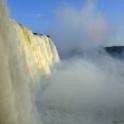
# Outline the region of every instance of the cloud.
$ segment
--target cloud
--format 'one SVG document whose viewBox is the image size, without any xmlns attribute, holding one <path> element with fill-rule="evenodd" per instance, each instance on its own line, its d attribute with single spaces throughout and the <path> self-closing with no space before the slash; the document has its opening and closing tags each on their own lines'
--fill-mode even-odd
<svg viewBox="0 0 124 124">
<path fill-rule="evenodd" d="M 110 32 L 110 27 L 103 13 L 101 12 L 96 8 L 95 1 L 88 0 L 83 7 L 79 10 L 75 9 L 74 7 L 66 6 L 58 10 L 56 18 L 57 20 L 56 26 L 52 31 L 54 35 L 53 37 L 56 42 L 57 45 L 60 50 L 60 53 L 64 55 L 69 54 L 69 50 L 70 51 L 73 49 L 80 49 L 84 50 L 89 48 L 93 48 L 99 46 L 103 46 L 106 42 Z"/>
<path fill-rule="evenodd" d="M 124 89 L 124 67 L 124 63 L 121 61 L 112 58 L 104 54 L 101 58 L 97 58 L 97 60 L 96 61 L 92 61 L 84 59 L 73 59 L 68 61 L 62 62 L 61 63 L 60 67 L 59 67 L 55 70 L 54 71 L 51 78 L 46 82 L 48 82 L 46 87 L 44 91 L 40 90 L 38 94 L 38 109 L 41 113 L 41 117 L 43 118 L 44 124 L 50 124 L 52 123 L 57 124 L 61 122 L 60 124 L 81 124 L 85 122 L 85 124 L 112 124 L 115 122 L 119 123 L 120 122 L 124 122 Z"/>
<path fill-rule="evenodd" d="M 123 121 L 124 105 L 124 98 L 123 93 L 124 85 L 123 81 L 124 79 L 123 74 L 124 76 L 123 62 L 112 58 L 106 54 L 102 54 L 99 56 L 93 56 L 93 59 L 88 60 L 84 58 L 67 60 L 61 63 L 60 67 L 55 70 L 52 76 L 48 82 L 48 84 L 43 92 L 39 90 L 38 97 L 38 106 L 39 112 L 41 108 L 41 116 L 45 123 L 49 123 L 54 122 L 52 123 L 63 122 L 65 124 L 73 124 L 71 123 L 81 124 L 86 122 L 86 124 L 106 124 L 106 123 L 110 124 L 114 121 Z M 110 33 L 110 26 L 107 20 L 104 16 L 104 14 L 97 9 L 95 3 L 97 1 L 87 1 L 85 5 L 79 10 L 75 9 L 74 7 L 66 6 L 60 9 L 57 13 L 57 21 L 55 29 L 51 31 L 53 31 L 54 40 L 58 46 L 58 50 L 60 50 L 62 56 L 68 56 L 72 50 L 79 50 L 83 51 L 91 49 L 100 46 L 104 46 L 109 38 Z"/>
<path fill-rule="evenodd" d="M 124 61 L 118 60 L 107 55 L 104 51 L 102 54 L 96 54 L 93 56 L 89 54 L 85 57 L 81 58 L 77 57 L 69 59 L 62 59 L 60 65 L 54 69 L 52 75 L 49 80 L 45 81 L 46 85 L 44 87 L 43 80 L 41 80 L 41 86 L 38 86 L 39 91 L 37 93 L 37 102 L 38 110 L 41 116 L 42 120 L 44 124 L 52 124 L 50 123 L 59 124 L 115 124 L 124 123 L 124 67 Z M 100 46 L 104 46 L 109 36 L 110 30 L 109 24 L 102 13 L 96 8 L 95 2 L 90 0 L 79 10 L 69 6 L 62 8 L 57 12 L 57 21 L 55 29 L 53 31 L 54 35 L 54 39 L 62 55 L 67 56 L 74 50 L 74 54 L 76 50 L 83 52 L 91 50 L 93 48 Z"/>
</svg>

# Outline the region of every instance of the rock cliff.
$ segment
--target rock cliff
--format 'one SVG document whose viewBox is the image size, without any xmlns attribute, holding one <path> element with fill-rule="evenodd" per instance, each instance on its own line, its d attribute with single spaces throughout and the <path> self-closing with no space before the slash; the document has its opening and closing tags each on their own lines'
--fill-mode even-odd
<svg viewBox="0 0 124 124">
<path fill-rule="evenodd" d="M 16 21 L 12 20 L 12 22 L 15 28 L 17 37 L 16 37 L 17 39 L 19 44 L 18 45 L 20 49 L 22 54 L 25 58 L 28 68 L 28 70 L 30 74 L 33 78 L 40 74 L 47 77 L 48 76 L 51 74 L 51 67 L 55 64 L 59 62 L 59 56 L 56 47 L 53 42 L 50 38 L 49 36 L 37 34 L 38 33 L 34 33 L 22 25 L 17 23 Z"/>
</svg>

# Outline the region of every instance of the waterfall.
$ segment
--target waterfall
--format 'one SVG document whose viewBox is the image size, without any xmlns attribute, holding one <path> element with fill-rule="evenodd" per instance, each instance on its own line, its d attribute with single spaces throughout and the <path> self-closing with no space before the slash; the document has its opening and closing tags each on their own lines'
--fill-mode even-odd
<svg viewBox="0 0 124 124">
<path fill-rule="evenodd" d="M 44 80 L 41 78 L 37 81 L 41 82 L 36 86 L 36 92 L 33 94 L 32 81 L 35 85 L 35 80 L 32 80 L 31 75 L 29 74 L 27 65 L 25 61 L 25 57 L 22 55 L 20 50 L 18 46 L 19 42 L 17 37 L 16 39 L 16 31 L 11 22 L 6 5 L 5 0 L 0 0 L 0 124 L 124 124 L 124 67 L 124 61 L 115 59 L 111 57 L 105 52 L 99 54 L 95 52 L 85 57 L 74 58 L 61 61 L 61 64 L 57 66 L 52 71 L 52 76 L 46 80 Z M 54 59 L 58 60 L 54 56 L 50 55 L 52 59 L 49 63 Z M 55 49 L 53 49 L 53 53 L 58 56 Z M 73 48 L 70 44 L 69 49 Z M 35 37 L 39 39 L 39 35 Z M 49 46 L 53 46 L 52 44 Z M 75 40 L 78 41 L 79 39 Z"/>
<path fill-rule="evenodd" d="M 25 61 L 21 55 L 17 45 L 18 41 L 16 41 L 16 37 L 14 28 L 12 26 L 10 21 L 8 12 L 5 1 L 4 0 L 0 0 L 0 124 L 36 124 L 38 123 L 36 118 L 35 117 L 36 114 L 34 114 L 36 111 L 34 107 L 35 106 L 33 100 L 33 98 L 31 94 L 30 84 L 31 82 L 30 76 L 28 76 L 27 70 L 26 66 Z"/>
</svg>

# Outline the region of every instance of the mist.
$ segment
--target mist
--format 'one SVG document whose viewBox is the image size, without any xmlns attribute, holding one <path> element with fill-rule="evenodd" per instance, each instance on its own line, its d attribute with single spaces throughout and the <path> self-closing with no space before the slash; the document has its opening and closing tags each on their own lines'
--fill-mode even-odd
<svg viewBox="0 0 124 124">
<path fill-rule="evenodd" d="M 104 14 L 97 9 L 95 2 L 87 0 L 83 7 L 79 10 L 69 6 L 59 9 L 57 13 L 57 24 L 56 28 L 52 30 L 54 35 L 53 34 L 53 38 L 57 46 L 59 51 L 62 58 L 60 64 L 56 66 L 53 70 L 52 76 L 49 80 L 45 81 L 46 85 L 43 86 L 41 82 L 39 85 L 37 91 L 37 102 L 38 110 L 41 116 L 42 120 L 44 124 L 124 124 L 124 67 L 124 61 L 120 59 L 114 58 L 109 55 L 103 50 L 99 53 L 97 48 L 104 47 L 107 43 L 111 34 L 111 27 L 104 15 Z M 79 52 L 76 52 L 77 56 L 69 55 L 73 50 L 75 55 L 76 50 L 81 51 L 81 53 L 87 53 L 87 51 L 91 51 L 84 57 L 78 55 Z"/>
<path fill-rule="evenodd" d="M 53 40 L 56 44 L 59 50 L 61 57 L 64 57 L 69 56 L 69 55 L 71 51 L 76 49 L 82 51 L 84 51 L 93 48 L 104 46 L 106 45 L 108 41 L 111 34 L 111 26 L 108 21 L 103 12 L 101 12 L 97 9 L 95 1 L 87 0 L 85 3 L 80 9 L 77 9 L 71 6 L 67 5 L 58 9 L 58 10 L 56 13 L 56 23 L 54 27 L 51 32 Z"/>
<path fill-rule="evenodd" d="M 81 59 L 77 60 L 71 60 L 67 62 L 63 62 L 56 70 L 54 70 L 53 74 L 50 80 L 48 81 L 46 86 L 43 91 L 39 90 L 38 95 L 37 103 L 40 113 L 41 111 L 41 115 L 42 121 L 46 124 L 52 124 L 50 123 L 59 124 L 80 124 L 84 123 L 93 124 L 99 123 L 100 124 L 104 124 L 108 122 L 108 124 L 114 124 L 114 122 L 119 123 L 124 123 L 124 95 L 123 97 L 124 91 L 124 69 L 122 68 L 124 64 L 122 62 L 106 56 L 106 57 L 102 59 L 102 63 L 101 61 L 93 62 L 86 60 Z"/>
</svg>

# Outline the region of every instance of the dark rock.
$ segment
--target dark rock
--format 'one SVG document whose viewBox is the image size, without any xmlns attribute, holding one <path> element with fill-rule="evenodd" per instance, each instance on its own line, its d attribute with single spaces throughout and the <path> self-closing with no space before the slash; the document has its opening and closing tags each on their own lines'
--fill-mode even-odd
<svg viewBox="0 0 124 124">
<path fill-rule="evenodd" d="M 34 32 L 33 34 L 38 36 L 42 36 L 43 34 L 36 33 Z"/>
<path fill-rule="evenodd" d="M 105 51 L 110 55 L 113 57 L 124 57 L 124 46 L 112 46 L 110 47 L 104 47 Z"/>
</svg>

